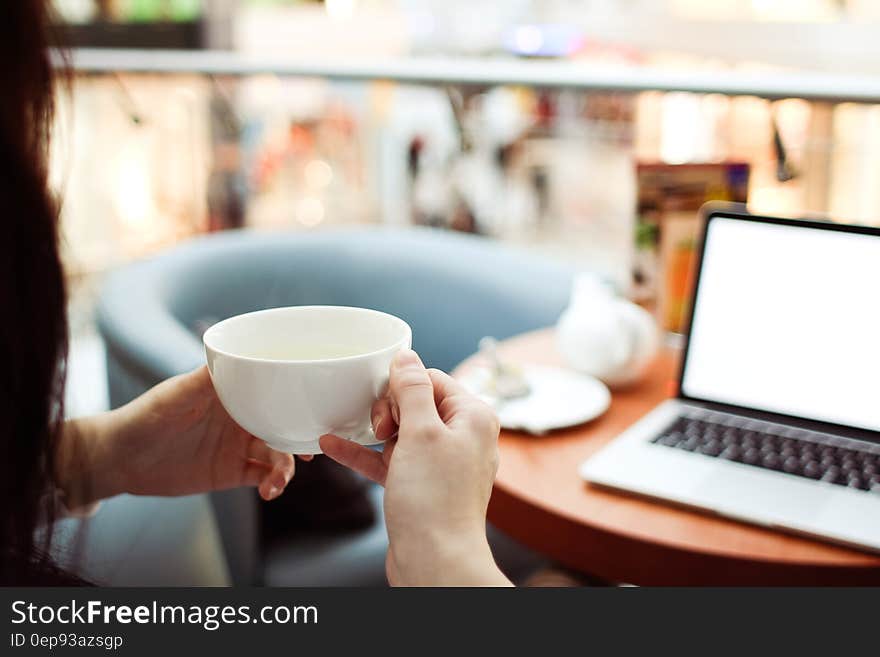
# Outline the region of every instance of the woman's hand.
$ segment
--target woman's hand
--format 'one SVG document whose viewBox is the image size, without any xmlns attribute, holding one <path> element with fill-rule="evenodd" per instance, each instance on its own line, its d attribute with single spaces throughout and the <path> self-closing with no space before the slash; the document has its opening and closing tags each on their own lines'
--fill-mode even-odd
<svg viewBox="0 0 880 657">
<path fill-rule="evenodd" d="M 294 474 L 293 456 L 275 451 L 237 425 L 226 412 L 215 394 L 206 366 L 164 381 L 127 405 L 105 414 L 67 422 L 56 458 L 56 479 L 70 509 L 121 493 L 167 496 L 185 495 L 244 486 L 257 486 L 262 499 L 270 500 L 280 495 Z"/>
<path fill-rule="evenodd" d="M 485 527 L 487 507 L 498 463 L 497 443 L 499 424 L 494 412 L 449 376 L 437 370 L 426 370 L 415 352 L 407 350 L 399 353 L 391 366 L 389 396 L 374 404 L 372 420 L 377 437 L 385 440 L 384 451 L 380 453 L 333 435 L 321 437 L 321 448 L 328 456 L 386 487 L 384 506 L 390 545 L 387 567 L 389 582 L 394 585 L 510 585 L 497 568 L 488 545 Z"/>
</svg>

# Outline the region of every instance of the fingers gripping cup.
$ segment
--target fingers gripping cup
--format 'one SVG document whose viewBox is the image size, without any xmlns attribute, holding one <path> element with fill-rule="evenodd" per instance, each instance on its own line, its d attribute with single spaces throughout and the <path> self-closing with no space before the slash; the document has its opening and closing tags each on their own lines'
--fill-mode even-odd
<svg viewBox="0 0 880 657">
<path fill-rule="evenodd" d="M 232 317 L 213 325 L 203 336 L 208 366 L 214 387 L 225 409 L 239 425 L 277 450 L 295 454 L 321 454 L 317 440 L 321 435 L 332 433 L 362 444 L 376 444 L 370 418 L 371 405 L 386 388 L 391 360 L 400 349 L 411 347 L 411 329 L 406 322 L 389 314 L 362 308 L 335 306 L 300 306 L 265 310 Z"/>
</svg>

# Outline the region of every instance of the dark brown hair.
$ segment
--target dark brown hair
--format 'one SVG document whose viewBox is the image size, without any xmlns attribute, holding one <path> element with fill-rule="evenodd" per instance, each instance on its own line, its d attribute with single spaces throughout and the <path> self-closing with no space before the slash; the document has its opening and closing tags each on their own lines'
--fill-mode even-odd
<svg viewBox="0 0 880 657">
<path fill-rule="evenodd" d="M 48 3 L 44 0 L 18 0 L 4 3 L 0 16 L 0 60 L 4 69 L 0 81 L 0 196 L 2 211 L 0 246 L 0 359 L 0 417 L 4 418 L 0 433 L 0 584 L 66 583 L 69 579 L 53 566 L 48 554 L 55 508 L 51 497 L 55 447 L 62 430 L 64 376 L 67 348 L 67 333 L 64 278 L 58 251 L 58 210 L 47 188 L 47 150 L 54 105 L 53 70 L 48 47 Z M 47 530 L 38 542 L 34 532 L 44 522 Z"/>
</svg>

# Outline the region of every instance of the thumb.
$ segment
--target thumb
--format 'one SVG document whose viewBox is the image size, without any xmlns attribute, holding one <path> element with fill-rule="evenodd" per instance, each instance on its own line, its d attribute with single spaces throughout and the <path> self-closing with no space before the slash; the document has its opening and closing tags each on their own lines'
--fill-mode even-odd
<svg viewBox="0 0 880 657">
<path fill-rule="evenodd" d="M 401 435 L 433 425 L 442 424 L 435 405 L 433 386 L 429 375 L 417 354 L 413 350 L 406 349 L 398 352 L 391 364 L 389 387 L 390 395 L 398 410 L 398 423 Z"/>
</svg>

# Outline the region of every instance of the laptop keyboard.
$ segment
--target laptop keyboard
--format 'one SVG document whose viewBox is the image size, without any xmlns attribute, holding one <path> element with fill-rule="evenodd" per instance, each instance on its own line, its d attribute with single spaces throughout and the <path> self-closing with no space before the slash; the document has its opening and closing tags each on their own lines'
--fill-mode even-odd
<svg viewBox="0 0 880 657">
<path fill-rule="evenodd" d="M 859 449 L 856 441 L 730 416 L 707 412 L 703 415 L 681 416 L 656 438 L 652 443 L 807 478 L 880 494 L 880 449 Z"/>
</svg>

